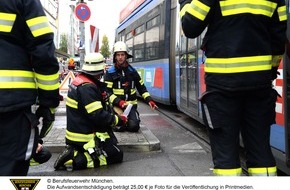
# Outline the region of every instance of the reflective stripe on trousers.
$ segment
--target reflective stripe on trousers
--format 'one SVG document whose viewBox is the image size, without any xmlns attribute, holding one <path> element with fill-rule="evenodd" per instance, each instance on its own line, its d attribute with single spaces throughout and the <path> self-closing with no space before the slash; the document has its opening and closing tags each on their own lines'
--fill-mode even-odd
<svg viewBox="0 0 290 190">
<path fill-rule="evenodd" d="M 275 165 L 274 167 L 270 167 L 256 168 L 248 168 L 248 172 L 250 176 L 277 176 L 277 169 Z"/>
</svg>

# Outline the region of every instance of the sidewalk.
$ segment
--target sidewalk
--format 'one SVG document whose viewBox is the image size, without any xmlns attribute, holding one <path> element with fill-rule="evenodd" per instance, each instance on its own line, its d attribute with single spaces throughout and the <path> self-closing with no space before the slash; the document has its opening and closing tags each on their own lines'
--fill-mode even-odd
<svg viewBox="0 0 290 190">
<path fill-rule="evenodd" d="M 160 141 L 156 137 L 146 126 L 146 122 L 143 122 L 141 118 L 141 123 L 140 127 L 141 127 L 138 133 L 122 132 L 114 132 L 118 140 L 118 145 L 122 147 L 124 151 L 156 151 L 160 150 Z M 57 109 L 55 116 L 55 120 L 54 125 L 52 129 L 48 135 L 43 139 L 45 146 L 49 148 L 51 152 L 58 153 L 62 152 L 64 150 L 65 144 L 66 117 L 65 99 L 64 101 L 61 101 L 60 105 Z M 142 104 L 139 106 L 142 107 Z M 142 115 L 142 113 L 139 114 Z"/>
</svg>

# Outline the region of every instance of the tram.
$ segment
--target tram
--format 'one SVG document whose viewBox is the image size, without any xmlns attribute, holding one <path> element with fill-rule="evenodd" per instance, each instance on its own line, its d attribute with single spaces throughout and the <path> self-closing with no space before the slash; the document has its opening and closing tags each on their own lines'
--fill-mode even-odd
<svg viewBox="0 0 290 190">
<path fill-rule="evenodd" d="M 205 59 L 204 53 L 200 48 L 205 32 L 197 38 L 193 39 L 186 38 L 181 29 L 179 13 L 180 8 L 177 0 L 132 0 L 120 13 L 120 22 L 116 29 L 116 41 L 123 41 L 128 45 L 129 53 L 134 56 L 128 61 L 137 69 L 153 99 L 157 102 L 167 105 L 174 105 L 182 112 L 188 115 L 203 124 L 202 116 L 201 105 L 198 99 L 205 90 L 204 75 L 204 68 L 203 64 Z M 287 113 L 290 115 L 290 105 L 288 109 L 290 94 L 290 68 L 286 68 L 290 63 L 289 57 L 285 56 L 279 68 L 280 75 L 273 83 L 281 97 L 279 97 L 276 104 L 277 124 L 271 126 L 271 146 L 277 162 L 278 169 L 290 176 L 290 117 Z"/>
</svg>

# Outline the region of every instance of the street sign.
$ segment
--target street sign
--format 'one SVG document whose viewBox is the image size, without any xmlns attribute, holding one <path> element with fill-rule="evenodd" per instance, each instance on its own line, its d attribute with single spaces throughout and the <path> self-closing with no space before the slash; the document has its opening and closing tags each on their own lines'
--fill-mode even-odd
<svg viewBox="0 0 290 190">
<path fill-rule="evenodd" d="M 76 6 L 75 10 L 75 14 L 78 19 L 83 22 L 87 21 L 90 18 L 91 14 L 89 7 L 85 4 L 84 3 L 80 3 Z"/>
<path fill-rule="evenodd" d="M 75 78 L 75 76 L 73 72 L 71 71 L 69 71 L 69 72 L 62 82 L 61 83 L 59 89 L 59 93 L 65 97 L 67 97 L 67 93 L 68 93 L 69 86 L 71 83 Z"/>
</svg>

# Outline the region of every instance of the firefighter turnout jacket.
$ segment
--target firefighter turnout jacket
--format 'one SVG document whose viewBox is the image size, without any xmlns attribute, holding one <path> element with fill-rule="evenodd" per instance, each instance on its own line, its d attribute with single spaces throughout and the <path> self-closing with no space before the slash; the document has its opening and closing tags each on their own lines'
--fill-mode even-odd
<svg viewBox="0 0 290 190">
<path fill-rule="evenodd" d="M 242 1 L 228 0 L 199 0 L 195 1 L 187 0 L 184 1 L 180 0 L 181 6 L 180 13 L 184 35 L 190 38 L 198 37 L 207 27 L 207 31 L 203 41 L 202 48 L 205 52 L 206 57 L 205 66 L 205 70 L 206 74 L 205 78 L 206 84 L 218 88 L 230 90 L 270 87 L 272 80 L 276 78 L 277 67 L 278 67 L 285 49 L 285 42 L 286 18 L 287 20 L 285 0 L 258 0 L 252 1 L 246 0 Z"/>
<path fill-rule="evenodd" d="M 152 100 L 152 99 L 143 81 L 137 71 L 129 64 L 127 65 L 129 66 L 122 68 L 117 68 L 117 66 L 116 65 L 110 68 L 106 73 L 104 77 L 104 80 L 106 84 L 107 82 L 107 87 L 109 91 L 110 96 L 109 99 L 111 103 L 115 106 L 119 106 L 120 101 L 122 101 L 122 100 L 137 106 L 137 95 L 136 88 L 142 97 L 147 103 Z"/>
<path fill-rule="evenodd" d="M 59 102 L 59 77 L 58 73 L 59 67 L 57 60 L 54 56 L 55 47 L 53 40 L 53 32 L 49 25 L 49 23 L 41 5 L 40 1 L 30 0 L 14 0 L 10 1 L 0 1 L 0 53 L 1 57 L 0 62 L 0 112 L 9 112 L 20 108 L 29 106 L 36 103 L 37 96 L 39 105 L 52 108 L 58 107 Z"/>
<path fill-rule="evenodd" d="M 109 136 L 112 132 L 112 127 L 119 125 L 122 121 L 119 120 L 118 116 L 114 115 L 112 110 L 108 103 L 108 99 L 105 90 L 105 84 L 97 80 L 93 80 L 89 77 L 84 74 L 79 74 L 72 82 L 69 87 L 68 95 L 66 100 L 67 116 L 66 143 L 72 145 L 76 148 L 83 149 L 83 145 L 96 137 L 96 133 L 105 134 L 105 139 L 111 137 Z"/>
</svg>

